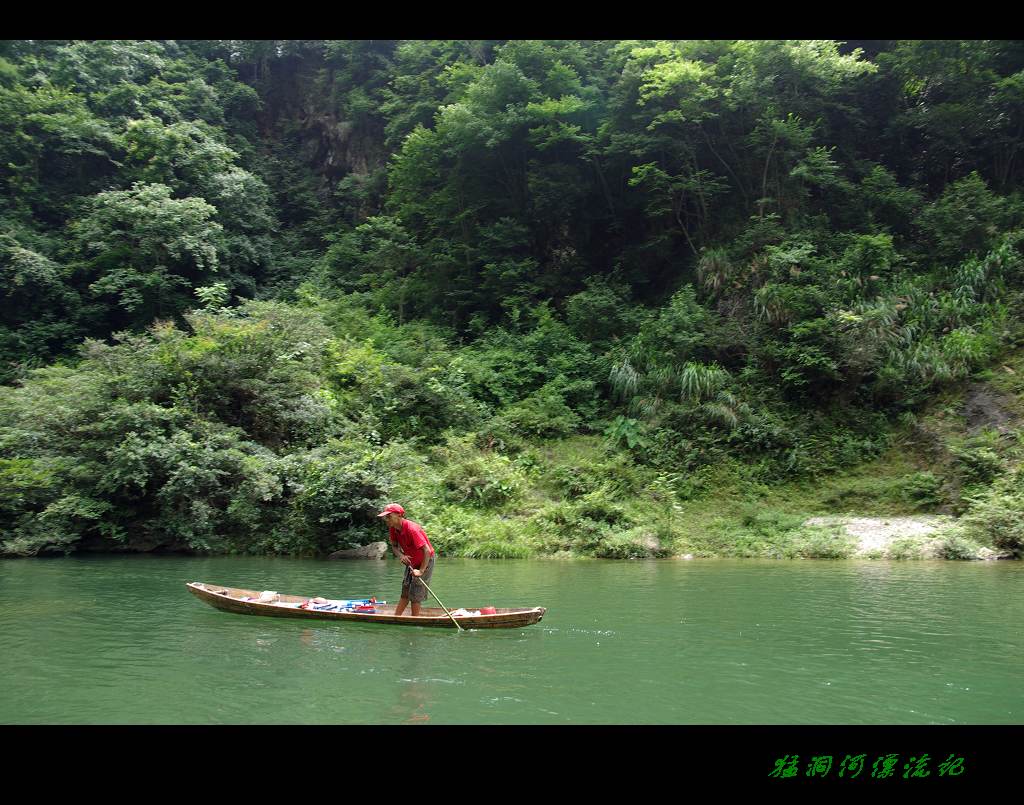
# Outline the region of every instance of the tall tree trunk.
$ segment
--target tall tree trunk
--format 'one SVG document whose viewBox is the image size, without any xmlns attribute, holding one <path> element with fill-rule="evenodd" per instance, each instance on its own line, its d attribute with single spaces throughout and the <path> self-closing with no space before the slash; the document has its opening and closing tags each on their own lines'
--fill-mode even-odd
<svg viewBox="0 0 1024 805">
<path fill-rule="evenodd" d="M 701 128 L 702 133 L 704 134 L 705 140 L 711 153 L 720 161 L 732 177 L 744 200 L 745 204 L 749 202 L 748 195 L 743 184 L 731 167 L 719 154 L 714 148 L 711 139 L 705 130 Z"/>
<path fill-rule="evenodd" d="M 767 197 L 767 191 L 768 173 L 775 146 L 777 142 L 777 135 L 774 135 L 764 167 L 762 181 L 762 193 L 761 198 L 758 202 L 759 210 L 759 219 L 763 220 L 763 215 L 764 203 Z"/>
<path fill-rule="evenodd" d="M 698 255 L 699 253 L 695 247 L 687 227 L 683 220 L 682 213 L 682 208 L 685 202 L 681 196 L 679 204 L 677 205 L 673 203 L 676 221 L 683 233 L 686 240 L 694 255 Z"/>
<path fill-rule="evenodd" d="M 615 216 L 615 210 L 609 188 L 598 158 L 595 155 L 592 160 L 599 178 L 602 190 L 610 212 L 613 217 Z"/>
</svg>

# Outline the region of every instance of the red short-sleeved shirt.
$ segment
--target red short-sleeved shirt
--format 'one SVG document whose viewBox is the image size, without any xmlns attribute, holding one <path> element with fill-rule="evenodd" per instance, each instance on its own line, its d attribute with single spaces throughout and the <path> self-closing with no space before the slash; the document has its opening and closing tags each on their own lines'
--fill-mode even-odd
<svg viewBox="0 0 1024 805">
<path fill-rule="evenodd" d="M 424 548 L 428 549 L 430 554 L 434 555 L 434 550 L 422 526 L 408 519 L 403 519 L 400 528 L 389 527 L 389 535 L 391 543 L 397 543 L 404 554 L 410 557 L 414 567 L 420 568 L 424 557 Z"/>
</svg>

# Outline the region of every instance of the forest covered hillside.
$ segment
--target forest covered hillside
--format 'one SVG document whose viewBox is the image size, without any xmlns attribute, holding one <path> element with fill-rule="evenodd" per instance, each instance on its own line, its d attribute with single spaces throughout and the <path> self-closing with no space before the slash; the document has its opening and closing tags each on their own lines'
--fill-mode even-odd
<svg viewBox="0 0 1024 805">
<path fill-rule="evenodd" d="M 843 556 L 849 548 L 832 528 L 804 524 L 812 515 L 941 513 L 954 518 L 938 552 L 953 559 L 1024 551 L 1020 426 L 1024 415 L 1024 197 L 1024 41 L 5 41 L 0 55 L 0 553 L 21 556 L 81 550 L 175 550 L 316 555 L 382 538 L 377 506 L 398 499 L 446 556 Z"/>
</svg>

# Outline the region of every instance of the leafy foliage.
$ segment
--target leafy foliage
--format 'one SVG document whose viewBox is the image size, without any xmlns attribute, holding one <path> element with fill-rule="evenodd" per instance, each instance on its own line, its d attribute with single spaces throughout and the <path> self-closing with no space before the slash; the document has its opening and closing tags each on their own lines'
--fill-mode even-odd
<svg viewBox="0 0 1024 805">
<path fill-rule="evenodd" d="M 1022 114 L 1024 50 L 1017 41 L 810 41 L 268 40 L 118 41 L 12 40 L 0 46 L 0 346 L 0 489 L 6 553 L 30 554 L 89 545 L 321 553 L 339 542 L 371 539 L 375 503 L 400 492 L 437 519 L 440 542 L 467 555 L 506 556 L 566 552 L 622 558 L 659 555 L 673 528 L 641 523 L 625 499 L 649 494 L 661 511 L 708 493 L 718 472 L 752 485 L 816 478 L 879 456 L 904 418 L 1017 346 L 1024 300 Z M 906 508 L 967 507 L 970 517 L 1003 521 L 1004 493 L 985 498 L 1015 466 L 998 444 L 955 447 L 944 471 L 916 468 L 887 491 Z M 825 534 L 772 526 L 742 549 L 762 556 L 783 532 L 803 544 L 800 555 L 840 555 L 847 549 Z M 566 467 L 541 448 L 590 437 L 605 450 Z M 484 511 L 531 525 L 483 533 L 473 519 Z M 542 505 L 531 496 L 538 487 L 559 498 Z"/>
</svg>

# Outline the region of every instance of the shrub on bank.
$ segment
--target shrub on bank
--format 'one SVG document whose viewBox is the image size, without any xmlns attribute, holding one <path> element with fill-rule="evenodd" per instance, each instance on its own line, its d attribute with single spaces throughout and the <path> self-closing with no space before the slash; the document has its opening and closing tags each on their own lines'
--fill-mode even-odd
<svg viewBox="0 0 1024 805">
<path fill-rule="evenodd" d="M 524 544 L 492 539 L 474 543 L 464 548 L 460 555 L 467 558 L 482 559 L 517 559 L 528 558 L 532 553 L 529 547 Z"/>
<path fill-rule="evenodd" d="M 1024 555 L 1024 493 L 1021 489 L 1024 473 L 1019 471 L 1001 482 L 975 501 L 959 522 L 962 535 L 966 538 L 982 544 L 991 544 L 996 550 L 1009 552 L 1019 559 Z"/>
<path fill-rule="evenodd" d="M 795 554 L 803 558 L 826 559 L 844 559 L 849 558 L 857 551 L 858 541 L 847 533 L 843 526 L 806 526 L 795 534 L 793 540 Z"/>
<path fill-rule="evenodd" d="M 523 474 L 508 457 L 495 452 L 482 451 L 473 446 L 473 434 L 460 437 L 450 435 L 445 443 L 433 449 L 432 457 L 438 467 L 444 492 L 451 502 L 486 508 L 495 508 L 519 498 L 523 491 L 524 481 Z"/>
<path fill-rule="evenodd" d="M 949 533 L 939 540 L 934 547 L 935 555 L 939 558 L 950 560 L 971 560 L 979 558 L 983 547 L 974 541 L 965 538 L 957 533 Z"/>
<path fill-rule="evenodd" d="M 434 513 L 425 524 L 433 546 L 444 556 L 499 559 L 526 558 L 533 554 L 534 550 L 526 537 L 527 526 L 523 520 L 509 520 L 491 515 L 484 515 L 477 510 L 470 510 L 456 506 L 449 506 Z"/>
<path fill-rule="evenodd" d="M 926 549 L 925 545 L 925 541 L 920 538 L 908 537 L 892 540 L 883 555 L 887 559 L 901 560 L 910 559 L 918 559 L 925 558 Z"/>
<path fill-rule="evenodd" d="M 944 502 L 945 498 L 942 492 L 943 480 L 930 471 L 924 471 L 910 477 L 902 483 L 900 491 L 905 500 L 917 509 L 930 510 Z"/>
<path fill-rule="evenodd" d="M 664 546 L 660 537 L 666 536 L 664 530 L 645 528 L 636 528 L 626 532 L 618 532 L 611 535 L 596 548 L 593 555 L 598 558 L 615 559 L 636 559 L 659 558 L 669 555 L 669 550 Z"/>
</svg>

